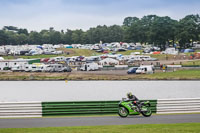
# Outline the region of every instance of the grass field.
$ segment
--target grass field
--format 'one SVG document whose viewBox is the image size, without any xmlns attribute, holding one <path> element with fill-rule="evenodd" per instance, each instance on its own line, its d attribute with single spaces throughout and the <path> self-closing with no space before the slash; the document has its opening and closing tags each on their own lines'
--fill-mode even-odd
<svg viewBox="0 0 200 133">
<path fill-rule="evenodd" d="M 0 129 L 0 133 L 124 133 L 122 132 L 127 133 L 199 133 L 200 131 L 200 123 L 185 123 L 183 124 L 149 124 L 129 125 L 122 125 L 116 126 L 118 125 L 110 126 L 93 126 L 73 127 L 58 127 L 40 128 L 16 128 L 4 129 Z"/>
<path fill-rule="evenodd" d="M 193 61 L 183 62 L 182 65 L 187 66 L 191 66 L 200 65 L 200 60 L 196 61 Z"/>
<path fill-rule="evenodd" d="M 103 54 L 104 53 L 99 53 L 92 50 L 84 49 L 73 49 L 61 48 L 56 50 L 60 50 L 64 52 L 64 54 L 60 55 L 41 55 L 25 56 L 3 56 L 4 59 L 9 59 L 22 58 L 26 59 L 41 58 L 47 58 L 61 56 L 69 57 L 76 56 L 94 56 Z M 127 50 L 129 51 L 117 52 L 117 54 L 129 55 L 133 52 L 142 52 L 142 50 Z M 111 53 L 112 53 L 112 51 L 108 52 Z"/>
<path fill-rule="evenodd" d="M 56 50 L 61 50 L 65 53 L 61 55 L 41 55 L 25 56 L 3 56 L 4 59 L 9 59 L 22 58 L 26 59 L 41 58 L 47 58 L 61 56 L 69 57 L 74 56 L 92 56 L 101 54 L 94 51 L 85 49 L 71 49 L 61 48 L 63 49 L 58 49 Z"/>
<path fill-rule="evenodd" d="M 129 75 L 125 73 L 120 75 L 113 72 L 113 74 L 104 74 L 86 73 L 42 73 L 36 73 L 16 72 L 0 72 L 0 80 L 196 80 L 194 79 L 200 80 L 200 70 L 178 70 L 180 71 L 170 72 L 160 72 L 152 74 L 135 74 Z"/>
<path fill-rule="evenodd" d="M 143 78 L 150 79 L 156 79 L 160 80 L 159 79 L 163 80 L 167 79 L 165 80 L 170 79 L 179 79 L 177 80 L 182 79 L 180 80 L 189 79 L 200 79 L 200 70 L 177 70 L 179 71 L 172 72 L 168 72 L 162 73 L 164 72 L 158 73 L 157 73 L 149 75 L 144 75 Z"/>
</svg>

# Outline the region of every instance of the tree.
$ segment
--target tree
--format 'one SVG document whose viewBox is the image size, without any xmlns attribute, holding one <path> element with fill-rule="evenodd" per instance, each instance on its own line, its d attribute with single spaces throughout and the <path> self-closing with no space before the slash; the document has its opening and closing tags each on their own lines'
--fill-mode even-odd
<svg viewBox="0 0 200 133">
<path fill-rule="evenodd" d="M 153 42 L 163 50 L 164 50 L 166 45 L 169 44 L 169 40 L 174 40 L 176 24 L 176 21 L 171 19 L 170 17 L 156 17 L 152 24 L 151 31 L 151 38 Z"/>
<path fill-rule="evenodd" d="M 29 39 L 29 44 L 42 44 L 42 40 L 41 42 L 42 38 L 41 36 L 38 32 L 34 31 L 31 31 L 29 35 L 28 41 Z"/>
<path fill-rule="evenodd" d="M 126 17 L 124 20 L 123 25 L 126 26 L 130 27 L 133 23 L 135 23 L 139 21 L 139 18 L 135 17 Z"/>
<path fill-rule="evenodd" d="M 18 28 L 13 26 L 5 26 L 4 25 L 3 30 L 14 31 L 18 31 Z"/>
<path fill-rule="evenodd" d="M 18 29 L 18 34 L 23 34 L 28 36 L 28 30 L 26 29 L 20 29 L 22 28 Z"/>
<path fill-rule="evenodd" d="M 82 38 L 81 40 L 82 35 L 84 32 L 80 29 L 81 30 L 76 30 L 72 32 L 71 39 L 72 39 L 72 43 L 77 44 L 81 43 Z"/>
<path fill-rule="evenodd" d="M 62 42 L 61 37 L 61 33 L 57 31 L 50 31 L 49 36 L 50 34 L 50 43 L 53 44 L 60 44 Z"/>
<path fill-rule="evenodd" d="M 143 29 L 142 31 L 142 26 L 140 22 L 141 21 L 139 21 L 132 23 L 132 24 L 128 29 L 127 27 L 125 31 L 124 40 L 127 42 L 134 42 L 134 43 L 138 42 L 142 42 L 142 38 L 144 34 Z"/>
<path fill-rule="evenodd" d="M 72 33 L 73 31 L 69 29 L 67 29 L 67 33 L 66 31 L 63 37 L 63 42 L 66 44 L 72 44 Z"/>
<path fill-rule="evenodd" d="M 89 43 L 93 44 L 101 41 L 105 43 L 126 41 L 124 42 L 139 42 L 143 44 L 153 44 L 159 46 L 163 51 L 167 45 L 174 44 L 175 41 L 179 41 L 180 46 L 183 48 L 189 47 L 185 44 L 193 43 L 193 41 L 200 41 L 200 18 L 198 14 L 196 15 L 188 15 L 179 21 L 174 20 L 167 16 L 163 17 L 158 16 L 154 15 L 149 15 L 145 16 L 140 19 L 136 17 L 127 17 L 125 18 L 122 26 L 117 25 L 107 26 L 105 25 L 101 26 L 99 25 L 95 27 L 91 28 L 85 32 L 81 30 L 73 30 L 67 29 L 66 33 L 65 30 L 57 31 L 52 27 L 46 30 L 41 30 L 40 32 L 32 31 L 29 33 L 27 29 L 15 27 L 16 26 L 4 26 L 0 32 L 0 45 L 6 45 L 4 44 L 15 45 L 19 45 L 27 43 L 32 44 L 57 44 L 62 43 L 66 44 L 79 43 L 84 44 Z"/>
<path fill-rule="evenodd" d="M 7 45 L 18 45 L 18 41 L 17 38 L 18 40 L 17 35 L 15 32 L 9 31 L 4 32 L 6 33 L 7 37 Z"/>
<path fill-rule="evenodd" d="M 179 21 L 177 32 L 177 40 L 179 41 L 181 48 L 184 48 L 189 47 L 185 44 L 189 44 L 194 42 L 192 41 L 197 41 L 199 40 L 200 28 L 200 18 L 198 14 L 196 15 L 188 15 Z"/>
<path fill-rule="evenodd" d="M 17 43 L 21 45 L 23 45 L 27 43 L 28 43 L 28 39 L 27 35 L 23 34 L 17 34 Z"/>
<path fill-rule="evenodd" d="M 4 30 L 0 30 L 0 45 L 6 45 L 7 43 L 8 37 L 5 32 Z"/>
</svg>

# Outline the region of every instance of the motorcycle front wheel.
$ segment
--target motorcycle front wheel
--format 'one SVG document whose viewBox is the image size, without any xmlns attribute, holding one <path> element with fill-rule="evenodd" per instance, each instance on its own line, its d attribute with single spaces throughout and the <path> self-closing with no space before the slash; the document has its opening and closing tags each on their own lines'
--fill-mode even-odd
<svg viewBox="0 0 200 133">
<path fill-rule="evenodd" d="M 119 108 L 118 112 L 119 116 L 124 118 L 128 116 L 129 114 L 128 110 L 124 107 L 119 107 Z"/>
</svg>

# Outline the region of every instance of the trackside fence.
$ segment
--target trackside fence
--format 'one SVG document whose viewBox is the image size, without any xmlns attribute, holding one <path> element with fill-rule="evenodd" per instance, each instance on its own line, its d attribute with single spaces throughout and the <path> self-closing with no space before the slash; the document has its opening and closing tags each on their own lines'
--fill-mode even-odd
<svg viewBox="0 0 200 133">
<path fill-rule="evenodd" d="M 119 101 L 77 101 L 49 102 L 44 102 L 34 101 L 32 102 L 0 102 L 0 118 L 19 117 L 33 117 L 54 116 L 58 116 L 79 115 L 83 115 L 94 114 L 98 115 L 105 114 L 117 114 L 118 112 L 118 105 Z M 161 114 L 180 113 L 200 113 L 200 98 L 177 98 L 175 99 L 169 99 L 147 100 L 140 100 L 143 101 L 150 101 L 153 113 Z"/>
<path fill-rule="evenodd" d="M 55 116 L 59 115 L 63 116 L 68 115 L 76 115 L 93 114 L 116 114 L 118 111 L 118 105 L 119 101 L 83 101 L 79 102 L 75 101 L 76 102 L 42 102 L 42 111 L 43 116 Z M 156 112 L 156 107 L 157 101 L 155 100 L 149 100 L 151 103 L 152 109 L 155 114 Z"/>
<path fill-rule="evenodd" d="M 161 114 L 178 113 L 195 113 L 200 112 L 200 98 L 186 98 L 182 99 L 178 98 L 180 99 L 158 99 L 157 102 L 157 114 Z"/>
<path fill-rule="evenodd" d="M 42 117 L 42 109 L 41 102 L 0 102 L 0 118 L 18 117 Z"/>
</svg>

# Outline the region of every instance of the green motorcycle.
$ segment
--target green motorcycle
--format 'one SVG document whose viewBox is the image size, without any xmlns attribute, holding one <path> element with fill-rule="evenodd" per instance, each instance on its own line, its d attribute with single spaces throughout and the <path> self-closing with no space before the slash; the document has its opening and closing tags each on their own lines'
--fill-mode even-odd
<svg viewBox="0 0 200 133">
<path fill-rule="evenodd" d="M 150 117 L 152 115 L 152 111 L 150 107 L 151 106 L 149 101 L 141 102 L 138 103 L 138 106 L 133 105 L 132 101 L 126 100 L 124 97 L 121 102 L 120 100 L 119 106 L 118 113 L 120 117 L 127 117 L 129 115 L 139 115 L 141 114 L 146 117 Z"/>
</svg>

